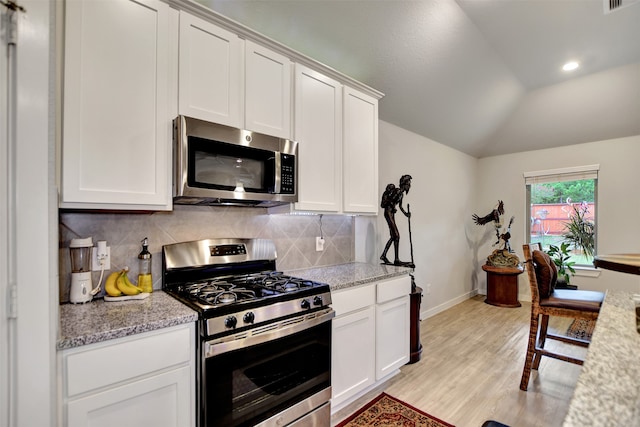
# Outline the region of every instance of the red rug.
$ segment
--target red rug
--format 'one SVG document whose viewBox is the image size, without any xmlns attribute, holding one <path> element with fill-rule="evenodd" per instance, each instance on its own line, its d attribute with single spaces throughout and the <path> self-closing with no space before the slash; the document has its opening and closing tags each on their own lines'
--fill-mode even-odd
<svg viewBox="0 0 640 427">
<path fill-rule="evenodd" d="M 382 393 L 356 412 L 340 423 L 335 427 L 445 427 L 455 427 L 395 398 L 385 393 Z"/>
</svg>

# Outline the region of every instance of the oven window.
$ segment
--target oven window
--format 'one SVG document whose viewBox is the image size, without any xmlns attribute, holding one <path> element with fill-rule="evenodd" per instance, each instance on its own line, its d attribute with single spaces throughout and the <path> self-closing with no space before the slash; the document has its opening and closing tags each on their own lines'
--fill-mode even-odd
<svg viewBox="0 0 640 427">
<path fill-rule="evenodd" d="M 189 155 L 188 182 L 190 186 L 233 191 L 241 185 L 246 191 L 257 192 L 266 192 L 273 191 L 273 187 L 275 162 L 274 153 L 270 151 L 213 141 L 195 137 L 189 137 Z"/>
<path fill-rule="evenodd" d="M 331 322 L 326 322 L 293 335 L 209 358 L 205 360 L 205 399 L 206 405 L 204 409 L 207 427 L 218 426 L 239 426 L 252 425 L 269 417 L 325 388 L 330 386 L 330 362 Z"/>
</svg>

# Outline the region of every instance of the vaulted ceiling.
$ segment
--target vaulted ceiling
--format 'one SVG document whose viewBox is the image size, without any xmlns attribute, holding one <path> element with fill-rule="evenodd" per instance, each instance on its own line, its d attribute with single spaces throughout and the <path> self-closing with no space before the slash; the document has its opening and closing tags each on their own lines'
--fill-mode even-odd
<svg viewBox="0 0 640 427">
<path fill-rule="evenodd" d="M 210 8 L 384 93 L 379 109 L 381 119 L 476 157 L 481 157 L 604 140 L 640 134 L 640 2 L 623 0 L 623 7 L 606 13 L 602 0 L 208 0 L 198 0 Z M 579 61 L 580 67 L 571 73 L 562 72 L 561 65 L 570 60 Z"/>
</svg>

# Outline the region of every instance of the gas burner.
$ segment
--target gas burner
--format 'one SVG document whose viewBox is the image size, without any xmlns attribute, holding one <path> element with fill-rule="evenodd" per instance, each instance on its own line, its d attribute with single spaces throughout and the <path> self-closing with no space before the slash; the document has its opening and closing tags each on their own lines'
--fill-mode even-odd
<svg viewBox="0 0 640 427">
<path fill-rule="evenodd" d="M 218 293 L 214 298 L 214 302 L 217 303 L 226 304 L 236 302 L 238 298 L 237 296 L 238 295 L 233 292 L 223 291 L 225 292 Z"/>
<path fill-rule="evenodd" d="M 256 298 L 256 291 L 238 286 L 225 280 L 220 280 L 216 279 L 207 282 L 197 283 L 190 283 L 181 285 L 179 290 L 193 299 L 200 301 L 208 305 L 223 305 Z"/>
<path fill-rule="evenodd" d="M 286 279 L 281 279 L 273 281 L 266 281 L 265 286 L 273 289 L 285 292 L 291 292 L 299 290 L 301 288 L 300 284 L 294 281 L 289 278 L 284 278 Z"/>
<path fill-rule="evenodd" d="M 287 292 L 292 292 L 315 286 L 315 282 L 294 277 L 286 276 L 281 273 L 278 275 L 274 275 L 264 278 L 262 285 L 270 289 L 274 289 L 275 291 L 289 293 Z"/>
</svg>

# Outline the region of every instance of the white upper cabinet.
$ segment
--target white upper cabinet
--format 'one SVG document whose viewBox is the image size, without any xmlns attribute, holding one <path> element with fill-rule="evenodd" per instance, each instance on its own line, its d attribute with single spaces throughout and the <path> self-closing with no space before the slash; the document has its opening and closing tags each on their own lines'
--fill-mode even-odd
<svg viewBox="0 0 640 427">
<path fill-rule="evenodd" d="M 245 43 L 245 128 L 249 130 L 288 139 L 292 138 L 291 118 L 292 114 L 291 106 L 292 102 L 292 62 L 286 57 L 248 40 Z"/>
<path fill-rule="evenodd" d="M 343 155 L 343 212 L 348 213 L 363 213 L 376 214 L 379 208 L 378 179 L 378 100 L 375 98 L 346 86 L 344 90 Z"/>
<path fill-rule="evenodd" d="M 299 201 L 295 204 L 295 209 L 328 212 L 339 212 L 341 208 L 341 192 L 342 180 L 341 176 L 342 154 L 342 85 L 337 81 L 299 64 L 295 66 L 295 127 L 294 138 L 299 142 L 298 183 Z"/>
<path fill-rule="evenodd" d="M 243 126 L 243 65 L 242 42 L 238 35 L 185 12 L 180 12 L 179 74 L 179 114 L 238 128 Z"/>
<path fill-rule="evenodd" d="M 60 206 L 64 208 L 89 208 L 171 210 L 171 120 L 168 112 L 170 36 L 170 13 L 168 3 L 156 0 L 138 0 L 85 1 L 71 0 L 66 2 L 64 77 L 62 151 Z"/>
</svg>

